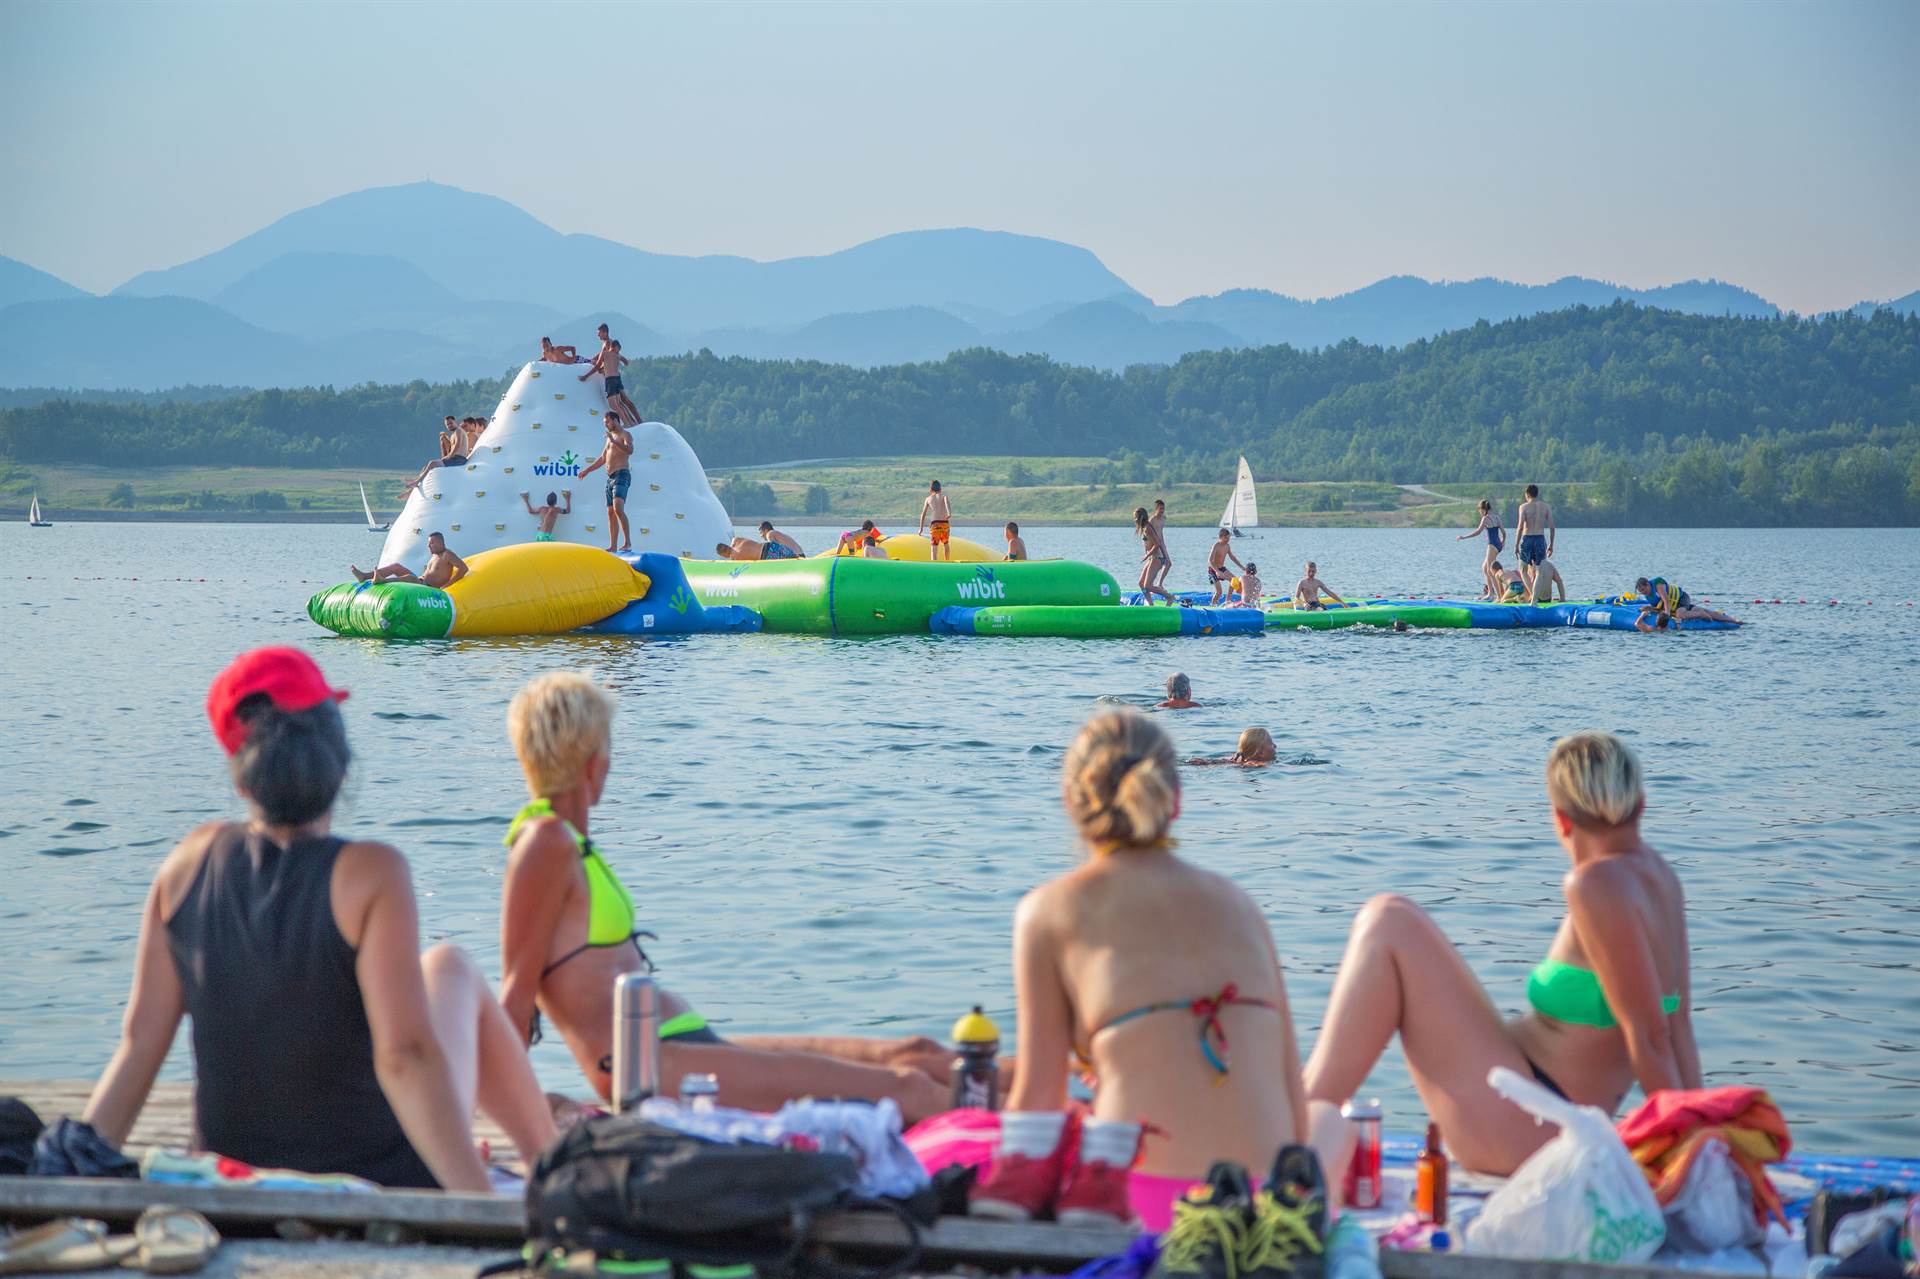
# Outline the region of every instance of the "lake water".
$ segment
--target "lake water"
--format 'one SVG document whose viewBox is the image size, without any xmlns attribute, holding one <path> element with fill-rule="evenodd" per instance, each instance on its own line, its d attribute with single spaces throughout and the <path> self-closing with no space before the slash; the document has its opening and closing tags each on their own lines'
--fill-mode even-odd
<svg viewBox="0 0 1920 1279">
<path fill-rule="evenodd" d="M 395 842 L 413 861 L 427 938 L 457 940 L 495 970 L 501 834 L 524 792 L 503 729 L 507 700 L 535 672 L 587 667 L 619 695 L 614 778 L 594 828 L 654 931 L 665 977 L 727 1031 L 821 1029 L 938 1035 L 974 1001 L 1012 1028 L 1008 922 L 1018 896 L 1077 856 L 1056 795 L 1061 757 L 1079 722 L 1105 701 L 1150 705 L 1170 670 L 1189 672 L 1204 708 L 1163 718 L 1183 753 L 1229 751 L 1241 727 L 1270 726 L 1286 755 L 1320 762 L 1258 771 L 1190 770 L 1179 833 L 1184 854 L 1235 877 L 1269 913 L 1307 1046 L 1312 1042 L 1352 913 L 1372 892 L 1397 889 L 1433 909 L 1503 1008 L 1513 1008 L 1557 921 L 1563 868 L 1539 781 L 1546 748 L 1559 733 L 1597 725 L 1630 734 L 1649 766 L 1648 837 L 1679 867 L 1689 893 L 1699 1039 L 1710 1079 L 1772 1088 L 1804 1148 L 1862 1153 L 1920 1150 L 1920 792 L 1913 769 L 1920 740 L 1920 531 L 1568 531 L 1557 559 L 1576 595 L 1615 592 L 1643 572 L 1659 572 L 1759 624 L 1734 633 L 1655 637 L 1592 631 L 1293 632 L 1246 638 L 1101 641 L 711 637 L 652 642 L 596 637 L 393 645 L 331 637 L 307 621 L 304 600 L 379 545 L 358 527 L 96 524 L 0 528 L 0 697 L 7 733 L 0 787 L 0 1076 L 93 1077 L 115 1043 L 140 910 L 154 864 L 192 824 L 239 811 L 202 712 L 207 681 L 239 649 L 266 643 L 304 644 L 354 697 L 344 706 L 357 759 L 337 829 Z M 1431 530 L 1269 530 L 1238 546 L 1283 591 L 1309 555 L 1340 592 L 1473 594 L 1480 548 Z M 1033 552 L 1089 558 L 1131 581 L 1138 547 L 1125 529 L 1030 530 Z M 1396 1048 L 1374 1076 L 1393 1128 L 1412 1129 L 1418 1112 Z M 1208 529 L 1172 530 L 1177 584 L 1195 584 Z M 580 1087 L 555 1041 L 535 1051 L 548 1087 Z M 190 1074 L 182 1034 L 166 1074 Z"/>
</svg>

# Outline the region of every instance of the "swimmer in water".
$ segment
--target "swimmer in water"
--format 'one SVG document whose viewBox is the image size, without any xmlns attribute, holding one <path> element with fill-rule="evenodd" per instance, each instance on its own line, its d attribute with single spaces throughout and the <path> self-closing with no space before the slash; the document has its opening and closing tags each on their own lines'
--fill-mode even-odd
<svg viewBox="0 0 1920 1279">
<path fill-rule="evenodd" d="M 1265 1173 L 1279 1161 L 1285 1181 L 1313 1183 L 1345 1166 L 1347 1129 L 1332 1103 L 1311 1107 L 1306 1097 L 1284 975 L 1269 923 L 1245 889 L 1181 856 L 1170 837 L 1180 809 L 1180 779 L 1172 744 L 1153 720 L 1124 710 L 1095 715 L 1066 755 L 1061 795 L 1085 853 L 1080 866 L 1028 893 L 1014 914 L 1012 964 L 1018 1009 L 1018 1065 L 1001 1119 L 994 1157 L 969 1196 L 973 1215 L 1020 1221 L 1039 1216 L 1050 1203 L 1062 1225 L 1123 1224 L 1138 1212 L 1143 1228 L 1159 1232 L 1196 1211 L 1181 1198 L 1220 1159 Z M 1071 1157 L 1065 1152 L 1070 1062 L 1076 1051 L 1100 1083 Z M 1316 1229 L 1305 1213 L 1287 1210 L 1282 1192 L 1234 1209 L 1251 1215 L 1248 1234 Z M 1159 1125 L 1159 1136 L 1143 1143 L 1143 1114 Z"/>
<path fill-rule="evenodd" d="M 1156 709 L 1183 709 L 1194 708 L 1201 705 L 1192 699 L 1192 688 L 1190 678 L 1183 673 L 1175 673 L 1168 677 L 1166 683 L 1166 699 L 1156 704 Z"/>
<path fill-rule="evenodd" d="M 1262 767 L 1273 763 L 1277 756 L 1277 748 L 1269 730 L 1262 727 L 1249 727 L 1240 735 L 1235 753 L 1227 758 L 1197 757 L 1186 761 L 1191 766 L 1229 765 L 1247 767 Z"/>
<path fill-rule="evenodd" d="M 551 492 L 547 493 L 545 504 L 538 508 L 532 506 L 529 492 L 521 492 L 527 511 L 537 519 L 538 525 L 534 537 L 535 542 L 550 542 L 554 540 L 553 532 L 558 518 L 571 513 L 571 490 L 563 490 L 566 502 L 564 508 L 557 503 L 558 494 Z"/>
<path fill-rule="evenodd" d="M 1719 611 L 1696 605 L 1685 590 L 1658 577 L 1650 579 L 1643 577 L 1636 580 L 1636 591 L 1651 603 L 1642 609 L 1635 623 L 1636 629 L 1647 632 L 1659 629 L 1679 629 L 1678 622 L 1700 620 L 1739 624 L 1738 619 Z"/>
</svg>

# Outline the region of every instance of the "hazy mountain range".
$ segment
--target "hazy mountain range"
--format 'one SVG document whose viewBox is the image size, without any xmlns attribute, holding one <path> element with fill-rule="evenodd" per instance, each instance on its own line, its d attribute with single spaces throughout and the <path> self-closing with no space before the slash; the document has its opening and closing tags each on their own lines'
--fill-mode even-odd
<svg viewBox="0 0 1920 1279">
<path fill-rule="evenodd" d="M 1575 276 L 1537 287 L 1489 279 L 1443 284 L 1400 275 L 1338 297 L 1307 302 L 1264 290 L 1236 290 L 1157 307 L 1083 248 L 1041 238 L 963 228 L 899 233 L 828 255 L 763 262 L 732 256 L 686 257 L 652 253 L 593 236 L 562 234 L 501 199 L 428 183 L 354 192 L 293 213 L 215 253 L 168 269 L 143 273 L 100 298 L 20 262 L 0 257 L 0 386 L 152 389 L 198 383 L 260 387 L 489 377 L 532 356 L 543 333 L 590 351 L 593 326 L 608 319 L 630 357 L 708 348 L 719 354 L 877 366 L 940 359 L 956 349 L 984 346 L 1103 368 L 1173 361 L 1191 351 L 1284 343 L 1310 349 L 1346 340 L 1393 346 L 1476 323 L 1623 299 L 1693 313 L 1771 316 L 1779 309 L 1750 291 L 1711 280 L 1638 291 Z M 1918 291 L 1888 303 L 1861 303 L 1920 312 Z"/>
</svg>

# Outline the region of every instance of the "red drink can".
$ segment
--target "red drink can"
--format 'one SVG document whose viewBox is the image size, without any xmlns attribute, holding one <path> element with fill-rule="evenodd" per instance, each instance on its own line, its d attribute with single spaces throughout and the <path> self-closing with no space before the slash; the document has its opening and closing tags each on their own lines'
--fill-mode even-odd
<svg viewBox="0 0 1920 1279">
<path fill-rule="evenodd" d="M 1355 1126 L 1355 1144 L 1352 1158 L 1342 1179 L 1342 1199 L 1347 1206 L 1360 1209 L 1377 1209 L 1382 1203 L 1382 1108 L 1377 1098 L 1365 1101 L 1348 1100 L 1340 1111 Z"/>
</svg>

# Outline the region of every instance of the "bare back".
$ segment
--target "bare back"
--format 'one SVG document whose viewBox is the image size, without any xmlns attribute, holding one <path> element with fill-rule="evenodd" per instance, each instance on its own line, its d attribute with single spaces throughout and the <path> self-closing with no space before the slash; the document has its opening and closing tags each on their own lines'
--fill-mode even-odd
<svg viewBox="0 0 1920 1279">
<path fill-rule="evenodd" d="M 1545 534 L 1551 522 L 1551 513 L 1549 507 L 1543 500 L 1536 498 L 1525 501 L 1518 509 L 1516 516 L 1516 536 L 1521 537 Z"/>
<path fill-rule="evenodd" d="M 1304 1121 L 1304 1097 L 1282 977 L 1267 924 L 1249 897 L 1229 881 L 1159 849 L 1109 853 L 1038 889 L 1033 898 L 1067 999 L 1073 1043 L 1088 1055 L 1099 1082 L 1094 1112 L 1101 1118 L 1147 1121 L 1170 1131 L 1147 1144 L 1141 1170 L 1160 1175 L 1201 1177 L 1215 1159 L 1232 1158 L 1251 1168 L 1267 1168 L 1281 1145 L 1296 1138 Z M 1188 1007 L 1194 1000 L 1215 997 L 1231 983 L 1241 998 L 1273 1005 L 1233 1004 L 1220 1010 L 1220 1024 L 1231 1044 L 1230 1074 L 1218 1077 L 1201 1052 L 1201 1020 Z M 1179 1005 L 1109 1024 L 1145 1006 L 1165 1002 Z"/>
</svg>

